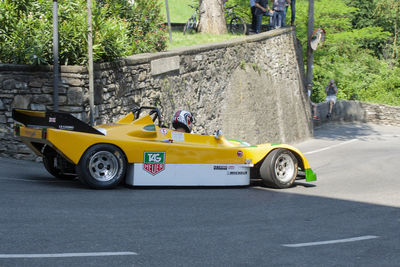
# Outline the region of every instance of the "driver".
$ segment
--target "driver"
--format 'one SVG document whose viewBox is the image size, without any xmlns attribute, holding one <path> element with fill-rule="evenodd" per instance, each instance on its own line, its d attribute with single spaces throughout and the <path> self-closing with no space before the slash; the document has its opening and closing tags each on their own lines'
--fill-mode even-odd
<svg viewBox="0 0 400 267">
<path fill-rule="evenodd" d="M 190 133 L 192 130 L 193 117 L 191 113 L 187 111 L 183 110 L 178 110 L 173 116 L 172 121 L 172 125 L 175 130 L 179 132 Z"/>
</svg>

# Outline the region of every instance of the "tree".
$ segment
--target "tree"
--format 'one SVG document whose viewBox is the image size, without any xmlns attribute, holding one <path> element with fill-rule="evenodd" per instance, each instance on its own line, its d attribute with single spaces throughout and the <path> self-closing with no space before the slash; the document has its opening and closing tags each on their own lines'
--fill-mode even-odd
<svg viewBox="0 0 400 267">
<path fill-rule="evenodd" d="M 199 0 L 199 26 L 198 31 L 202 33 L 221 34 L 226 34 L 227 30 L 224 13 L 224 6 L 225 0 Z"/>
<path fill-rule="evenodd" d="M 398 46 L 397 42 L 398 42 L 399 35 L 400 13 L 400 1 L 398 0 L 380 0 L 378 1 L 377 2 L 377 10 L 376 8 L 377 13 L 387 19 L 388 22 L 392 25 L 393 25 L 393 36 L 394 36 L 392 48 L 392 60 L 394 61 L 398 58 L 399 58 Z"/>
<path fill-rule="evenodd" d="M 393 59 L 392 61 L 399 57 L 398 52 L 398 45 L 400 17 L 399 11 L 400 1 L 396 0 L 346 0 L 347 5 L 357 8 L 350 15 L 352 20 L 353 28 L 360 29 L 368 27 L 379 27 L 383 30 L 379 30 L 375 32 L 384 31 L 391 33 L 392 36 L 382 40 L 374 39 L 364 40 L 361 47 L 373 50 L 376 56 L 387 59 Z"/>
</svg>

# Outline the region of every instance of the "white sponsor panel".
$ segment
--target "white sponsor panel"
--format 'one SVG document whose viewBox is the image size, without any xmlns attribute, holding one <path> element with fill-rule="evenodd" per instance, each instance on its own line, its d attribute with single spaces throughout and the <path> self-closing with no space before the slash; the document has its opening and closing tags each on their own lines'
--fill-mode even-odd
<svg viewBox="0 0 400 267">
<path fill-rule="evenodd" d="M 251 165 L 210 164 L 165 164 L 164 170 L 154 175 L 145 170 L 143 163 L 135 163 L 129 165 L 126 182 L 127 184 L 135 186 L 232 186 L 249 185 L 250 179 L 250 169 Z"/>
<path fill-rule="evenodd" d="M 171 139 L 175 141 L 183 141 L 181 142 L 185 141 L 185 138 L 184 133 L 180 132 L 171 132 Z"/>
</svg>

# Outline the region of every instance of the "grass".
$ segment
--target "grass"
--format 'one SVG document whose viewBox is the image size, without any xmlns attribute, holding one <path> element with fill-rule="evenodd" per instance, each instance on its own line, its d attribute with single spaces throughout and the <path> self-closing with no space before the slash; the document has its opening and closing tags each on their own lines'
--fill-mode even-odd
<svg viewBox="0 0 400 267">
<path fill-rule="evenodd" d="M 211 43 L 216 42 L 220 42 L 236 38 L 241 36 L 230 34 L 219 35 L 207 34 L 203 33 L 187 34 L 184 35 L 183 32 L 174 32 L 176 31 L 172 32 L 172 42 L 168 42 L 167 45 L 168 45 L 167 50 L 169 50 L 187 46 L 191 46 L 199 44 Z"/>
<path fill-rule="evenodd" d="M 233 39 L 238 37 L 238 35 L 229 34 L 219 35 L 206 34 L 202 33 L 188 34 L 184 35 L 182 32 L 172 31 L 172 42 L 168 41 L 167 46 L 167 50 L 169 50 L 187 46 L 191 46 L 199 44 L 211 43 L 216 42 L 221 42 L 226 40 Z M 186 22 L 194 12 L 188 5 L 198 6 L 199 0 L 168 0 L 168 4 L 170 16 L 171 23 L 186 23 Z M 163 6 L 162 9 L 162 15 L 166 18 L 165 0 L 160 0 Z"/>
<path fill-rule="evenodd" d="M 190 17 L 194 12 L 188 5 L 198 6 L 198 0 L 168 0 L 168 4 L 170 16 L 170 21 L 176 23 L 185 23 Z M 166 15 L 165 0 L 160 0 L 163 6 L 162 10 L 162 14 L 166 19 L 167 17 Z"/>
</svg>

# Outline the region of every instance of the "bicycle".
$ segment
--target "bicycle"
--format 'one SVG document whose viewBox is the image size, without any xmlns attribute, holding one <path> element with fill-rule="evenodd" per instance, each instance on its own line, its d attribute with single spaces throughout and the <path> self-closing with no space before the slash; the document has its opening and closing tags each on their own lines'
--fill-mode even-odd
<svg viewBox="0 0 400 267">
<path fill-rule="evenodd" d="M 247 25 L 245 24 L 243 19 L 241 17 L 237 16 L 235 12 L 234 13 L 234 8 L 238 6 L 237 3 L 236 5 L 228 7 L 225 7 L 225 18 L 227 22 L 230 17 L 229 30 L 232 34 L 246 34 L 247 29 Z"/>
<path fill-rule="evenodd" d="M 195 10 L 193 15 L 189 18 L 184 27 L 183 32 L 184 34 L 188 33 L 190 34 L 194 32 L 195 30 L 197 33 L 198 28 L 198 24 L 197 15 L 199 11 L 199 8 L 191 5 L 188 6 Z"/>
</svg>

